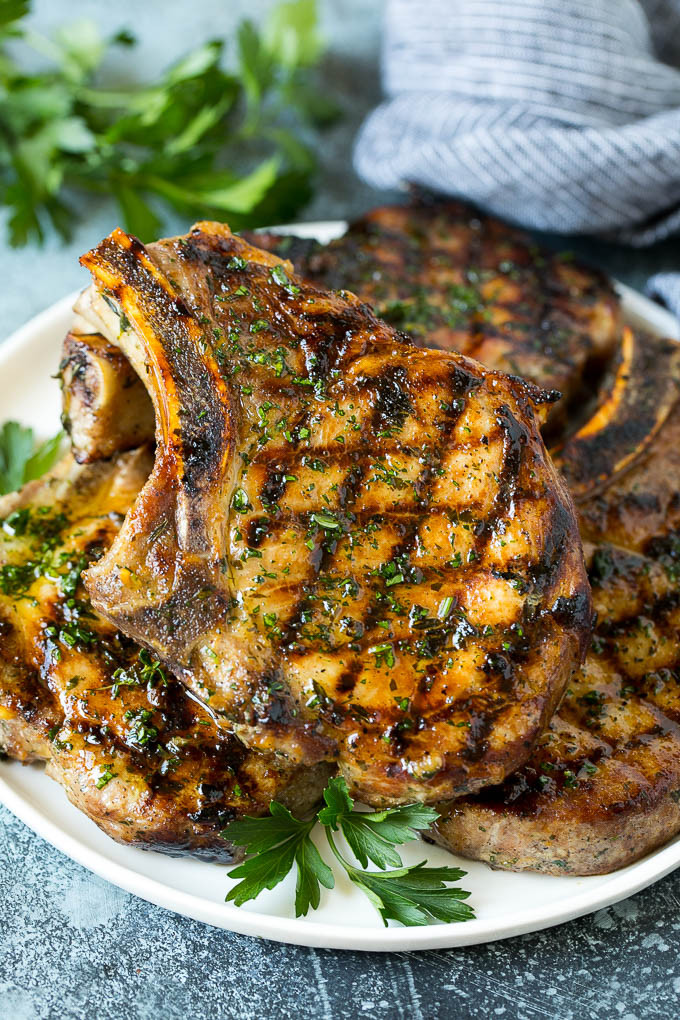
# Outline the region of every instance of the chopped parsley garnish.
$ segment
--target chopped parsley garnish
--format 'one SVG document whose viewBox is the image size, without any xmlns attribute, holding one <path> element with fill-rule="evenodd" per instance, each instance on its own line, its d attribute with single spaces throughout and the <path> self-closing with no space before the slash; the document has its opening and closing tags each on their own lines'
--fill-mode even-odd
<svg viewBox="0 0 680 1020">
<path fill-rule="evenodd" d="M 378 667 L 384 664 L 391 669 L 395 663 L 394 649 L 392 643 L 383 643 L 372 646 L 368 648 L 369 654 L 375 655 L 375 665 Z"/>
<path fill-rule="evenodd" d="M 121 687 L 141 687 L 145 686 L 152 689 L 159 685 L 165 686 L 168 682 L 166 675 L 158 659 L 152 658 L 151 653 L 146 649 L 140 649 L 138 654 L 137 661 L 126 667 L 117 668 L 113 674 L 113 684 L 95 689 L 100 690 L 111 689 L 111 697 L 116 698 Z"/>
<path fill-rule="evenodd" d="M 246 268 L 248 264 L 246 260 L 239 256 L 232 256 L 227 263 L 227 270 L 242 270 Z"/>
<path fill-rule="evenodd" d="M 270 323 L 266 320 L 262 319 L 258 319 L 253 321 L 250 325 L 249 329 L 251 333 L 255 334 L 270 328 Z"/>
<path fill-rule="evenodd" d="M 317 524 L 321 527 L 327 530 L 332 530 L 339 529 L 341 526 L 340 522 L 330 514 L 317 512 L 311 515 L 311 521 Z"/>
<path fill-rule="evenodd" d="M 243 514 L 247 513 L 252 507 L 244 490 L 240 488 L 234 492 L 231 504 L 232 508 L 238 513 Z"/>
<path fill-rule="evenodd" d="M 270 274 L 273 281 L 286 289 L 286 290 L 291 296 L 295 296 L 300 293 L 300 287 L 296 286 L 290 281 L 281 265 L 277 265 L 272 268 Z"/>
<path fill-rule="evenodd" d="M 95 784 L 97 789 L 101 790 L 114 778 L 113 767 L 113 763 L 109 764 L 103 765 L 100 768 L 100 775 Z"/>
<path fill-rule="evenodd" d="M 151 722 L 153 714 L 150 710 L 145 709 L 127 710 L 124 714 L 124 719 L 133 723 L 130 736 L 133 742 L 143 747 L 156 742 L 158 738 L 158 729 Z"/>
</svg>

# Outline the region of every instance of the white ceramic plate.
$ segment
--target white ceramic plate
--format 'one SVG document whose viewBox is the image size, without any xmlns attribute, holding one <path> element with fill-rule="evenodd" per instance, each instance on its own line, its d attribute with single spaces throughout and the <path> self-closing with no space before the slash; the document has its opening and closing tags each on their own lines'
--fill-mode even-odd
<svg viewBox="0 0 680 1020">
<path fill-rule="evenodd" d="M 469 872 L 461 884 L 470 891 L 477 918 L 472 922 L 416 928 L 385 927 L 364 896 L 336 872 L 336 889 L 322 892 L 321 909 L 295 920 L 292 909 L 294 883 L 291 875 L 281 886 L 241 909 L 223 902 L 230 884 L 226 866 L 174 858 L 117 845 L 68 802 L 61 788 L 45 776 L 40 767 L 0 761 L 0 801 L 45 840 L 104 879 L 155 904 L 215 926 L 250 935 L 323 948 L 396 951 L 453 947 L 495 940 L 548 927 L 614 903 L 642 889 L 680 865 L 680 837 L 638 863 L 605 877 L 567 878 L 495 871 L 480 863 L 455 860 L 443 850 L 419 842 L 404 848 L 405 863 L 414 863 L 426 857 L 432 865 L 458 863 Z M 51 378 L 59 361 L 61 340 L 70 323 L 72 294 L 33 319 L 0 347 L 0 420 L 15 418 L 33 426 L 43 436 L 54 433 L 58 421 L 60 400 L 57 384 Z M 678 339 L 678 322 L 661 308 L 628 288 L 620 287 L 626 315 L 631 323 Z M 325 241 L 341 233 L 345 224 L 330 222 L 284 228 Z M 322 836 L 317 842 L 330 865 Z"/>
</svg>

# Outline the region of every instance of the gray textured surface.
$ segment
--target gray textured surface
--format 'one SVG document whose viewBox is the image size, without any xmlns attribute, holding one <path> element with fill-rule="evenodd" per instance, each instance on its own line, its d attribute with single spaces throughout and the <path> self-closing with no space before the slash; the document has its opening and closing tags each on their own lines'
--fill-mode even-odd
<svg viewBox="0 0 680 1020">
<path fill-rule="evenodd" d="M 571 1020 L 620 1017 L 624 1020 L 680 1016 L 680 872 L 626 902 L 556 929 L 492 945 L 452 951 L 387 956 L 317 951 L 278 945 L 216 931 L 146 904 L 97 879 L 59 854 L 0 808 L 0 1019 L 130 1020 L 305 1017 L 336 1018 L 513 1018 Z M 332 50 L 327 63 L 328 81 L 349 115 L 324 144 L 324 184 L 319 197 L 305 215 L 309 219 L 352 215 L 378 199 L 352 177 L 349 155 L 350 139 L 364 111 L 374 102 L 378 90 L 376 67 L 380 5 L 376 0 L 326 0 L 325 23 Z M 265 0 L 196 0 L 192 5 L 120 0 L 113 6 L 90 0 L 40 0 L 36 21 L 44 30 L 68 17 L 95 16 L 105 29 L 132 24 L 143 42 L 141 65 L 148 72 L 184 48 L 186 41 L 227 32 L 242 12 L 259 17 L 270 4 Z M 69 246 L 50 245 L 42 251 L 9 252 L 0 242 L 2 336 L 84 280 L 76 257 L 112 227 L 112 208 L 106 204 L 94 209 Z M 677 268 L 680 260 L 677 240 L 643 253 L 582 241 L 569 244 L 636 286 L 657 268 Z"/>
</svg>

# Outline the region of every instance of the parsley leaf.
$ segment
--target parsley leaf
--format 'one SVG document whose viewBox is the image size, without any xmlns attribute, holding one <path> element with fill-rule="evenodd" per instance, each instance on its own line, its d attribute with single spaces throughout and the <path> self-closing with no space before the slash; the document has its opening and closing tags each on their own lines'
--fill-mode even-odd
<svg viewBox="0 0 680 1020">
<path fill-rule="evenodd" d="M 457 881 L 467 873 L 455 867 L 430 868 L 423 862 L 417 865 L 383 873 L 372 873 L 354 868 L 338 855 L 351 880 L 365 892 L 380 914 L 386 927 L 389 919 L 398 921 L 407 926 L 427 925 L 436 920 L 443 922 L 460 922 L 474 919 L 474 911 L 468 904 L 461 902 L 469 897 L 470 893 L 459 888 L 449 888 L 446 883 Z"/>
<path fill-rule="evenodd" d="M 235 902 L 238 907 L 256 897 L 265 889 L 272 889 L 284 879 L 296 863 L 298 872 L 295 903 L 296 916 L 305 915 L 311 907 L 316 910 L 320 901 L 319 883 L 330 889 L 334 886 L 334 874 L 323 861 L 310 836 L 315 819 L 305 822 L 297 820 L 281 803 L 274 801 L 270 805 L 270 817 L 260 818 L 247 817 L 231 823 L 222 833 L 222 837 L 240 846 L 245 846 L 253 856 L 229 872 L 229 876 L 243 879 L 227 895 L 226 900 Z"/>
<path fill-rule="evenodd" d="M 39 478 L 53 466 L 59 456 L 63 436 L 62 432 L 35 448 L 34 434 L 32 428 L 24 427 L 14 421 L 7 421 L 0 429 L 0 494 L 16 491 L 26 482 Z"/>
<path fill-rule="evenodd" d="M 413 804 L 378 812 L 366 813 L 354 811 L 354 805 L 342 776 L 330 780 L 324 794 L 326 805 L 319 813 L 319 821 L 335 831 L 340 828 L 351 849 L 363 868 L 367 868 L 369 860 L 383 870 L 388 867 L 402 867 L 402 859 L 393 847 L 416 839 L 419 830 L 425 830 L 438 818 L 438 812 L 422 804 Z"/>
<path fill-rule="evenodd" d="M 14 246 L 43 240 L 50 229 L 68 238 L 84 193 L 110 194 L 117 200 L 126 228 L 146 242 L 159 234 L 168 205 L 186 216 L 228 215 L 233 229 L 291 219 L 310 197 L 317 164 L 308 129 L 329 124 L 338 111 L 328 107 L 314 72 L 322 51 L 315 0 L 288 0 L 273 9 L 261 32 L 250 20 L 242 23 L 235 34 L 234 72 L 224 68 L 222 40 L 207 41 L 173 64 L 149 85 L 128 80 L 124 87 L 108 87 L 102 71 L 110 46 L 134 47 L 134 36 L 123 30 L 106 41 L 91 21 L 81 20 L 58 29 L 48 41 L 22 25 L 30 9 L 28 0 L 0 0 L 0 196 L 0 206 L 7 206 L 10 241 Z M 41 55 L 38 71 L 31 53 L 24 64 L 22 54 L 31 48 Z M 71 208 L 65 200 L 68 195 L 76 197 Z"/>
<path fill-rule="evenodd" d="M 437 812 L 425 805 L 412 804 L 377 812 L 356 812 L 344 778 L 338 777 L 330 780 L 324 792 L 325 807 L 310 821 L 298 821 L 282 804 L 271 802 L 269 817 L 259 818 L 248 817 L 231 823 L 220 835 L 248 851 L 249 859 L 229 872 L 229 876 L 242 879 L 225 898 L 238 906 L 258 896 L 262 890 L 275 888 L 297 864 L 297 878 L 295 904 L 296 917 L 320 906 L 320 884 L 329 889 L 334 888 L 334 876 L 311 839 L 311 832 L 317 820 L 324 826 L 330 848 L 349 878 L 374 904 L 385 924 L 392 920 L 408 925 L 464 921 L 475 917 L 472 908 L 463 902 L 471 894 L 459 888 L 450 888 L 448 884 L 459 880 L 467 873 L 455 867 L 427 867 L 425 862 L 405 868 L 394 846 L 413 840 L 438 817 Z M 357 868 L 343 857 L 333 837 L 338 829 L 342 832 L 361 866 Z M 369 860 L 383 870 L 377 872 L 366 871 Z"/>
</svg>

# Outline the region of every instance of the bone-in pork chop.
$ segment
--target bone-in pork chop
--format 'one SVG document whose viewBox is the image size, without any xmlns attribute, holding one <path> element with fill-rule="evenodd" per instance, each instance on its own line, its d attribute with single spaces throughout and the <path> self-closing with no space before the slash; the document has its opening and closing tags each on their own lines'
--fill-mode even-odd
<svg viewBox="0 0 680 1020">
<path fill-rule="evenodd" d="M 536 412 L 546 399 L 538 390 L 453 353 L 420 350 L 382 322 L 352 294 L 322 292 L 293 275 L 291 266 L 235 237 L 221 224 L 203 223 L 185 236 L 145 247 L 118 230 L 83 259 L 96 283 L 82 309 L 92 325 L 125 353 L 152 396 L 157 422 L 155 467 L 111 549 L 85 576 L 95 606 L 123 632 L 146 646 L 251 747 L 282 752 L 295 762 L 338 761 L 355 794 L 369 803 L 428 801 L 464 794 L 501 779 L 524 761 L 549 719 L 590 634 L 590 599 L 571 501 L 542 444 Z"/>
</svg>

